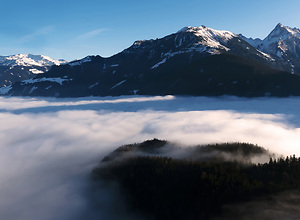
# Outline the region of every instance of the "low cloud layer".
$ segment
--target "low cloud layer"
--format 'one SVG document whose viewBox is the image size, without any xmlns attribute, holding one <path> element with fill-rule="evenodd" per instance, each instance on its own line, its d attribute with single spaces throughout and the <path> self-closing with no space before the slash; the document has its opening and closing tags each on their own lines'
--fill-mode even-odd
<svg viewBox="0 0 300 220">
<path fill-rule="evenodd" d="M 229 98 L 178 98 L 171 96 L 165 97 L 136 97 L 132 99 L 128 97 L 114 98 L 62 99 L 0 98 L 0 178 L 0 216 L 7 220 L 52 219 L 83 219 L 84 215 L 92 213 L 99 216 L 102 210 L 95 211 L 91 208 L 87 194 L 89 173 L 105 155 L 112 151 L 120 145 L 139 142 L 154 138 L 164 139 L 178 143 L 184 146 L 221 142 L 247 142 L 260 145 L 278 154 L 300 156 L 300 122 L 300 114 L 296 110 L 300 103 L 300 99 L 295 98 L 263 100 Z M 105 216 L 110 213 L 103 213 L 108 210 L 103 208 L 101 216 Z M 110 199 L 107 194 L 102 199 Z M 294 103 L 288 108 L 288 103 Z"/>
</svg>

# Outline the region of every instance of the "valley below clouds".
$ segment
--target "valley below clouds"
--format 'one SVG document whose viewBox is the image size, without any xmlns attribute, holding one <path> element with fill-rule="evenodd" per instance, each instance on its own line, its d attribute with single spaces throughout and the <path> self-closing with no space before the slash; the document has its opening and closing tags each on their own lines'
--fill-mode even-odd
<svg viewBox="0 0 300 220">
<path fill-rule="evenodd" d="M 116 200 L 122 201 L 115 198 L 116 193 L 108 191 L 102 195 L 103 209 L 94 209 L 89 196 L 89 180 L 92 169 L 109 153 L 124 144 L 136 143 L 155 138 L 166 140 L 176 143 L 183 147 L 188 147 L 193 145 L 228 142 L 245 142 L 259 145 L 279 155 L 287 156 L 292 155 L 300 156 L 300 98 L 263 98 L 249 99 L 233 97 L 221 97 L 217 98 L 164 96 L 151 97 L 141 96 L 123 96 L 119 97 L 58 99 L 50 98 L 36 98 L 0 97 L 0 196 L 0 217 L 7 220 L 30 219 L 49 220 L 84 219 L 87 215 L 90 219 L 97 218 L 109 219 L 111 212 L 111 206 Z M 128 219 L 133 218 L 128 213 Z M 122 215 L 125 219 L 126 214 Z"/>
</svg>

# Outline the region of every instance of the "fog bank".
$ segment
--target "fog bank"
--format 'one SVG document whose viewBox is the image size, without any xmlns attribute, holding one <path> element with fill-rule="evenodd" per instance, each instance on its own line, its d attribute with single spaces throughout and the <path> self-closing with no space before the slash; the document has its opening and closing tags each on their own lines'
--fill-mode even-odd
<svg viewBox="0 0 300 220">
<path fill-rule="evenodd" d="M 0 217 L 7 220 L 28 219 L 82 219 L 87 215 L 96 217 L 100 215 L 107 216 L 110 209 L 93 210 L 87 195 L 89 173 L 105 155 L 124 144 L 135 143 L 154 138 L 165 139 L 185 146 L 223 142 L 247 142 L 260 145 L 278 154 L 300 156 L 300 114 L 298 110 L 300 106 L 300 98 L 275 99 L 242 99 L 234 97 L 209 98 L 201 97 L 138 97 L 117 97 L 73 99 L 6 98 L 0 97 L 0 194 Z M 113 194 L 108 193 L 101 198 L 105 201 L 110 201 Z"/>
</svg>

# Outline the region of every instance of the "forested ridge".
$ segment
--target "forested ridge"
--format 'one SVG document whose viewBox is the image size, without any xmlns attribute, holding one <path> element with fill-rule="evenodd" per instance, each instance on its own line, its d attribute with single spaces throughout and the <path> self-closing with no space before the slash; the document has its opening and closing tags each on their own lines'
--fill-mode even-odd
<svg viewBox="0 0 300 220">
<path fill-rule="evenodd" d="M 249 201 L 261 197 L 288 190 L 300 190 L 300 159 L 293 156 L 283 158 L 281 157 L 276 159 L 270 158 L 269 162 L 256 164 L 252 163 L 233 160 L 205 160 L 177 159 L 155 155 L 148 156 L 133 156 L 127 157 L 122 161 L 105 166 L 100 166 L 93 170 L 93 177 L 96 181 L 101 179 L 118 181 L 124 191 L 128 196 L 130 202 L 135 209 L 140 210 L 151 215 L 156 219 L 208 219 L 222 214 L 222 205 L 227 204 Z M 268 152 L 260 147 L 254 145 L 237 143 L 227 144 L 211 145 L 198 149 L 199 155 L 210 150 L 215 152 L 215 150 L 235 153 L 239 151 L 245 156 L 253 153 L 260 154 Z M 161 144 L 163 143 L 157 140 L 152 141 L 142 143 L 143 147 L 152 145 Z M 116 152 L 120 152 L 123 148 L 127 153 L 131 147 L 138 149 L 138 145 L 130 145 L 119 148 Z M 107 159 L 103 163 L 109 162 Z"/>
</svg>

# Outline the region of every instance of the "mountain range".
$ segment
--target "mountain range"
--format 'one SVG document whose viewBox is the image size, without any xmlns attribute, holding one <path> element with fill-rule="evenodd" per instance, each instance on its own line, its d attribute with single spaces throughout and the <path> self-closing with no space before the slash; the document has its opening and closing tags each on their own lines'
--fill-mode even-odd
<svg viewBox="0 0 300 220">
<path fill-rule="evenodd" d="M 58 61 L 50 68 L 44 64 L 49 70 L 44 70 L 32 65 L 28 71 L 32 73 L 41 73 L 27 79 L 4 85 L 5 87 L 0 88 L 1 93 L 7 95 L 68 97 L 91 96 L 126 95 L 138 94 L 143 95 L 164 95 L 168 94 L 183 95 L 205 95 L 209 96 L 232 95 L 249 97 L 258 96 L 281 96 L 300 95 L 300 29 L 292 28 L 278 24 L 275 28 L 264 40 L 248 38 L 242 35 L 238 35 L 228 31 L 215 30 L 204 26 L 183 28 L 177 32 L 156 40 L 138 40 L 132 46 L 113 56 L 106 58 L 99 56 L 90 56 L 67 63 Z"/>
</svg>

